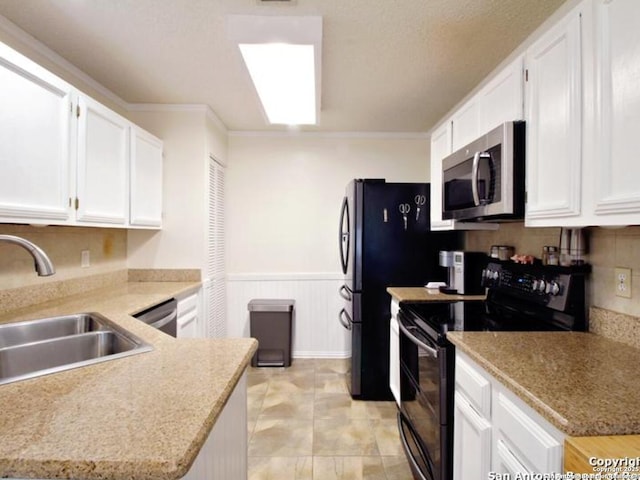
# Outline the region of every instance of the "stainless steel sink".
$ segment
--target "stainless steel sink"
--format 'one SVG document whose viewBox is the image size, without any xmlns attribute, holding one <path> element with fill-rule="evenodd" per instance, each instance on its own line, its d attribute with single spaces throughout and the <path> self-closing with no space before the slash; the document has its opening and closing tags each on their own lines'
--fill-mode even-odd
<svg viewBox="0 0 640 480">
<path fill-rule="evenodd" d="M 94 331 L 110 329 L 105 318 L 94 313 L 83 313 L 78 314 L 12 323 L 0 325 L 0 348 L 2 348 L 54 338 L 61 337 Z"/>
<path fill-rule="evenodd" d="M 84 313 L 73 315 L 0 325 L 0 384 L 8 383 L 93 364 L 149 351 L 153 348 L 148 344 L 104 318 L 94 313 Z"/>
</svg>

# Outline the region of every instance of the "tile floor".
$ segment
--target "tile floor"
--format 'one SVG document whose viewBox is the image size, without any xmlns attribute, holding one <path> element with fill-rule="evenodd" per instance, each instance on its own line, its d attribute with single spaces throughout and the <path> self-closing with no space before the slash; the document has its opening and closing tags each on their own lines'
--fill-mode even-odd
<svg viewBox="0 0 640 480">
<path fill-rule="evenodd" d="M 248 368 L 248 381 L 249 480 L 411 480 L 412 476 L 402 449 L 397 431 L 395 402 L 353 401 L 348 393 L 345 373 L 347 365 L 345 360 L 315 359 L 294 359 L 289 368 Z"/>
</svg>

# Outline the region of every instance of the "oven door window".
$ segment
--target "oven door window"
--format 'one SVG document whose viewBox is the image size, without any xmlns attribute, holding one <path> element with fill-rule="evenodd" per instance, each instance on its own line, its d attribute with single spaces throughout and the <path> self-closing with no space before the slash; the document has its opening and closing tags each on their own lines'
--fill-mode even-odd
<svg viewBox="0 0 640 480">
<path fill-rule="evenodd" d="M 416 327 L 408 323 L 405 317 L 400 314 L 399 319 L 401 334 L 400 348 L 401 352 L 401 410 L 410 426 L 415 438 L 413 442 L 421 447 L 424 452 L 425 461 L 429 464 L 428 471 L 432 473 L 434 478 L 440 479 L 441 451 L 441 419 L 443 414 L 441 398 L 441 364 L 442 357 L 437 346 Z M 419 463 L 418 458 L 423 455 L 416 455 L 414 459 Z"/>
</svg>

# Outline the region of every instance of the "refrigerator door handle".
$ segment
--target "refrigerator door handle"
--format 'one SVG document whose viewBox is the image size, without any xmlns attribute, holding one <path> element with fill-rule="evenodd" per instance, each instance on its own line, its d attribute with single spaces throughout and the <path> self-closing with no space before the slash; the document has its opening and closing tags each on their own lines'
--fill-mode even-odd
<svg viewBox="0 0 640 480">
<path fill-rule="evenodd" d="M 339 321 L 344 328 L 348 330 L 352 330 L 352 326 L 351 325 L 352 321 L 345 309 L 344 308 L 340 310 L 339 317 Z"/>
<path fill-rule="evenodd" d="M 343 273 L 346 275 L 349 261 L 350 241 L 350 234 L 349 230 L 350 222 L 349 213 L 348 198 L 344 197 L 341 209 L 339 232 L 339 243 L 341 262 Z"/>
<path fill-rule="evenodd" d="M 348 301 L 352 301 L 352 297 L 348 289 L 345 285 L 342 285 L 339 290 L 339 294 L 344 300 Z"/>
</svg>

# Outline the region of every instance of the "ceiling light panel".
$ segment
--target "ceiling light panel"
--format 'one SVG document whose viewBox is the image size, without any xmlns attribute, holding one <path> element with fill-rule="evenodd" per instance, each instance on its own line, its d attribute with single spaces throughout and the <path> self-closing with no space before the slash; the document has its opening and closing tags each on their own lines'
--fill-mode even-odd
<svg viewBox="0 0 640 480">
<path fill-rule="evenodd" d="M 319 117 L 320 103 L 321 54 L 322 32 L 322 17 L 300 16 L 274 16 L 232 15 L 227 17 L 228 36 L 238 46 L 255 86 L 268 122 L 272 124 L 317 124 Z"/>
</svg>

